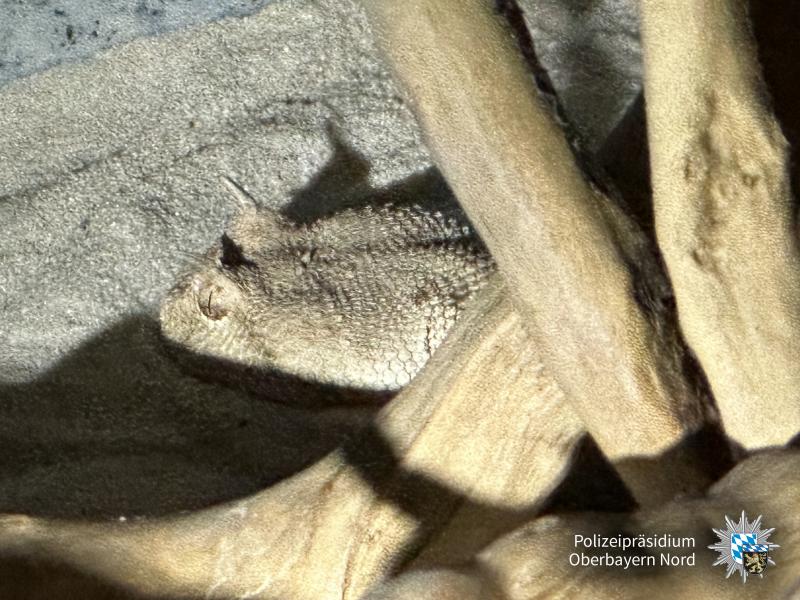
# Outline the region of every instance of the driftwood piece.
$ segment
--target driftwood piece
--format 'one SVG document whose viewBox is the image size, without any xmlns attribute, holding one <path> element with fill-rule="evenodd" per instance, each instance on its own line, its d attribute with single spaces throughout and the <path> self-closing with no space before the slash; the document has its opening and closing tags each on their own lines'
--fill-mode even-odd
<svg viewBox="0 0 800 600">
<path fill-rule="evenodd" d="M 306 470 L 248 498 L 192 514 L 124 522 L 76 522 L 26 516 L 0 517 L 0 597 L 21 597 L 19 570 L 55 588 L 37 590 L 45 598 L 69 590 L 76 597 L 300 598 L 357 598 L 372 588 L 372 598 L 661 597 L 730 597 L 730 584 L 708 563 L 695 571 L 657 570 L 633 579 L 615 572 L 566 568 L 565 558 L 576 530 L 674 532 L 697 537 L 743 507 L 768 516 L 786 550 L 761 590 L 776 598 L 798 593 L 798 524 L 790 509 L 798 504 L 798 451 L 787 449 L 750 457 L 701 498 L 675 500 L 631 514 L 590 514 L 541 517 L 498 539 L 505 530 L 538 514 L 568 472 L 585 423 L 643 505 L 659 503 L 680 491 L 697 491 L 728 465 L 728 442 L 701 437 L 716 426 L 716 413 L 695 377 L 668 301 L 669 289 L 649 241 L 615 205 L 587 183 L 559 129 L 543 105 L 510 36 L 486 1 L 365 0 L 386 50 L 411 97 L 437 161 L 499 263 L 503 275 L 481 291 L 424 371 L 360 434 Z M 700 155 L 688 171 L 701 182 L 685 188 L 699 202 L 707 186 L 712 199 L 776 202 L 765 213 L 732 212 L 730 229 L 691 212 L 676 220 L 676 243 L 664 252 L 680 259 L 698 248 L 680 237 L 688 231 L 718 240 L 742 254 L 743 265 L 773 265 L 774 274 L 753 273 L 753 285 L 765 285 L 765 304 L 776 303 L 778 325 L 794 327 L 794 234 L 782 173 L 785 149 L 771 117 L 750 99 L 759 82 L 751 56 L 735 57 L 734 45 L 747 55 L 741 5 L 714 1 L 693 10 L 720 18 L 721 72 L 717 85 L 744 90 L 741 97 L 720 95 L 711 119 L 706 102 L 681 109 L 662 96 L 649 110 L 654 132 L 656 189 L 661 232 L 678 202 L 664 183 L 675 166 L 673 153 L 687 148 L 677 135 L 675 148 L 657 141 L 672 110 L 686 110 L 679 119 L 707 119 Z M 685 330 L 708 375 L 734 437 L 751 446 L 783 441 L 798 430 L 791 390 L 793 341 L 750 304 L 737 318 L 753 330 L 737 341 L 738 323 L 727 313 L 752 282 L 709 278 L 726 293 L 704 304 L 673 273 L 676 262 L 667 255 Z M 782 352 L 773 366 L 759 358 L 752 370 L 735 373 L 748 393 L 759 393 L 774 368 L 774 405 L 788 422 L 772 429 L 740 425 L 749 403 L 735 404 L 722 379 L 745 352 L 748 339 L 762 352 Z M 649 86 L 664 90 L 674 76 L 675 48 L 654 58 L 666 36 L 653 21 L 665 10 L 664 28 L 679 26 L 670 6 L 644 5 Z M 738 162 L 742 143 L 768 156 L 749 185 Z M 383 579 L 406 569 L 461 561 L 462 569 L 414 571 L 381 588 Z M 716 309 L 724 317 L 704 339 L 697 315 Z M 708 247 L 694 262 L 717 265 L 721 256 Z M 691 27 L 686 39 L 707 59 L 707 48 Z M 741 138 L 734 131 L 740 117 L 746 126 Z M 741 233 L 746 217 L 759 224 Z M 749 257 L 745 241 L 757 245 Z M 696 560 L 704 563 L 702 542 Z"/>
<path fill-rule="evenodd" d="M 764 598 L 789 599 L 800 593 L 800 518 L 794 509 L 800 502 L 800 486 L 796 474 L 800 468 L 800 452 L 795 448 L 761 454 L 747 459 L 711 488 L 705 498 L 679 500 L 654 509 L 619 515 L 592 513 L 547 516 L 536 519 L 499 539 L 458 568 L 413 571 L 373 590 L 364 600 L 403 600 L 423 597 L 459 600 L 528 600 L 532 598 L 612 600 L 620 598 L 701 598 L 725 600 L 744 591 Z M 737 521 L 744 506 L 751 520 L 763 514 L 763 527 L 776 528 L 770 539 L 781 546 L 770 553 L 776 565 L 768 567 L 762 579 L 750 577 L 744 589 L 738 573 L 726 579 L 724 566 L 713 566 L 717 554 L 706 546 L 718 540 L 711 528 L 725 528 L 725 514 Z M 661 536 L 667 534 L 674 538 L 691 538 L 695 546 L 648 550 L 660 564 L 662 551 L 678 558 L 694 555 L 693 565 L 623 568 L 598 566 L 590 567 L 570 566 L 570 554 L 582 552 L 591 557 L 605 554 L 634 556 L 633 551 L 575 548 L 574 535 L 614 536 L 620 534 L 635 536 L 640 534 Z"/>
<path fill-rule="evenodd" d="M 642 0 L 640 8 L 644 49 L 646 98 L 657 235 L 675 292 L 682 330 L 707 375 L 729 435 L 749 448 L 785 443 L 800 430 L 800 252 L 794 202 L 791 197 L 787 143 L 769 105 L 747 13 L 747 2 L 740 0 L 694 0 L 678 3 L 656 0 Z M 780 418 L 753 418 L 756 413 Z"/>
<path fill-rule="evenodd" d="M 503 527 L 535 514 L 566 473 L 574 450 L 584 431 L 552 379 L 547 375 L 495 275 L 494 283 L 480 292 L 423 373 L 381 412 L 371 427 L 314 466 L 254 496 L 224 506 L 173 518 L 126 522 L 82 523 L 11 515 L 0 519 L 0 557 L 32 557 L 66 565 L 129 592 L 156 596 L 206 598 L 259 597 L 304 599 L 355 598 L 414 556 L 448 521 L 466 511 L 482 511 Z M 477 549 L 498 535 L 496 526 L 472 534 L 469 547 Z M 7 598 L 13 575 L 0 580 L 0 596 Z"/>
<path fill-rule="evenodd" d="M 365 0 L 377 37 L 413 105 L 434 158 L 504 273 L 521 316 L 574 408 L 641 503 L 657 502 L 674 493 L 678 480 L 689 489 L 700 489 L 709 482 L 699 459 L 694 466 L 692 452 L 676 454 L 674 461 L 663 458 L 657 468 L 645 468 L 642 461 L 680 446 L 715 419 L 707 397 L 685 377 L 686 352 L 666 303 L 668 286 L 645 236 L 630 219 L 585 180 L 560 128 L 541 99 L 511 35 L 488 1 L 453 2 Z M 725 443 L 719 443 L 718 454 L 726 454 Z"/>
</svg>

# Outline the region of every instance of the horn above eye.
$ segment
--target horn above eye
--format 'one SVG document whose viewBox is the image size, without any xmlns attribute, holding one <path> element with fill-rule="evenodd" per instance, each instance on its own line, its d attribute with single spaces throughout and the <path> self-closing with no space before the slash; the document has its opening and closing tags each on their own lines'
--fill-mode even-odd
<svg viewBox="0 0 800 600">
<path fill-rule="evenodd" d="M 222 176 L 221 179 L 239 210 L 244 212 L 256 210 L 257 205 L 252 196 L 240 185 L 228 176 Z"/>
</svg>

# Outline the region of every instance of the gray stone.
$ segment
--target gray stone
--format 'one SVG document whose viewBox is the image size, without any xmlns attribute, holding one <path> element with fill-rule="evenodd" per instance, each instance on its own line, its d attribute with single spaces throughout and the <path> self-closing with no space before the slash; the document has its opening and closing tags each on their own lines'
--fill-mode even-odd
<svg viewBox="0 0 800 600">
<path fill-rule="evenodd" d="M 622 117 L 641 91 L 642 70 L 636 4 L 633 0 L 520 0 L 534 41 L 538 58 L 548 72 L 569 119 L 583 138 L 589 150 L 596 151 Z"/>
<path fill-rule="evenodd" d="M 16 0 L 0 0 L 0 86 L 16 78 L 34 73 L 57 64 L 86 58 L 101 50 L 141 37 L 156 35 L 228 16 L 241 16 L 255 12 L 271 0 L 36 0 L 31 2 Z"/>
<path fill-rule="evenodd" d="M 301 411 L 185 375 L 165 354 L 157 332 L 158 303 L 191 259 L 217 239 L 233 209 L 218 181 L 221 173 L 233 177 L 264 203 L 279 208 L 312 182 L 334 153 L 325 126 L 335 119 L 351 147 L 370 164 L 366 179 L 371 187 L 399 186 L 432 166 L 414 121 L 376 53 L 367 24 L 357 4 L 349 0 L 294 0 L 270 4 L 253 16 L 228 19 L 100 50 L 88 58 L 7 83 L 0 91 L 0 307 L 0 439 L 4 449 L 0 470 L 0 512 L 76 515 L 155 514 L 199 507 L 258 490 L 311 462 L 339 443 L 371 411 Z M 5 2 L 4 41 L 21 60 L 14 77 L 62 59 L 29 45 L 37 30 L 25 20 L 34 7 Z M 62 4 L 67 15 L 53 15 L 49 27 L 64 26 L 73 14 L 93 15 L 92 5 Z M 558 85 L 582 86 L 584 79 L 567 77 L 578 61 L 564 61 Z M 73 22 L 78 46 L 93 18 Z M 596 112 L 588 135 L 610 128 Z M 575 36 L 587 24 L 578 19 L 569 31 Z M 568 44 L 550 48 L 550 57 L 573 47 Z M 350 179 L 344 172 L 339 190 L 346 195 Z M 191 18 L 212 14 L 207 4 Z M 84 57 L 102 47 L 86 45 Z M 168 4 L 164 19 L 179 5 Z M 628 55 L 610 53 L 609 62 Z M 567 105 L 580 115 L 580 103 Z M 612 122 L 616 112 L 602 112 Z"/>
</svg>

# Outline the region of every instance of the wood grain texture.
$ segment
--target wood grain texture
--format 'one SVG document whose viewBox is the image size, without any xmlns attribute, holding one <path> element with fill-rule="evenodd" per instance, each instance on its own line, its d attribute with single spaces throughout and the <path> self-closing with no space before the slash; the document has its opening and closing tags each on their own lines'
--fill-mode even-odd
<svg viewBox="0 0 800 600">
<path fill-rule="evenodd" d="M 612 461 L 655 456 L 681 444 L 716 417 L 707 397 L 685 380 L 683 369 L 688 356 L 666 305 L 669 286 L 654 257 L 654 250 L 630 219 L 585 180 L 560 129 L 541 99 L 509 31 L 487 1 L 452 2 L 367 0 L 366 4 L 380 43 L 412 103 L 435 160 L 505 276 L 516 305 L 545 360 L 589 430 Z M 654 486 L 653 475 L 619 465 L 623 476 L 641 502 L 656 502 L 671 493 L 669 481 Z M 698 489 L 709 482 L 699 471 L 692 476 L 686 471 L 683 482 Z"/>
<path fill-rule="evenodd" d="M 657 236 L 675 290 L 682 331 L 706 371 L 728 434 L 749 448 L 784 444 L 800 430 L 800 253 L 795 206 L 791 194 L 787 143 L 770 107 L 747 14 L 747 3 L 740 0 L 693 0 L 679 5 L 667 1 L 645 0 L 641 2 L 647 108 Z M 777 418 L 760 418 L 756 415 L 781 416 Z"/>
</svg>

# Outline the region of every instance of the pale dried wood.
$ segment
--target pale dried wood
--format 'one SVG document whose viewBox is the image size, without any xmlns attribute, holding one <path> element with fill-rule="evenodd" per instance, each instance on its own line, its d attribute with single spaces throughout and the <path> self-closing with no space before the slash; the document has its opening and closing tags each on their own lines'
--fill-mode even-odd
<svg viewBox="0 0 800 600">
<path fill-rule="evenodd" d="M 691 451 L 665 465 L 665 451 L 678 447 L 715 418 L 707 397 L 685 379 L 686 352 L 662 300 L 667 285 L 645 237 L 621 211 L 587 183 L 560 129 L 534 87 L 533 80 L 510 34 L 488 0 L 451 1 L 427 0 L 364 0 L 377 37 L 415 111 L 436 162 L 505 275 L 515 303 L 549 367 L 589 430 L 641 502 L 658 502 L 674 493 L 677 484 L 700 490 L 709 481 L 701 466 L 692 465 Z M 662 464 L 648 469 L 642 460 L 660 456 Z M 683 469 L 682 478 L 662 476 L 671 469 Z"/>
<path fill-rule="evenodd" d="M 646 102 L 658 242 L 665 259 L 676 296 L 682 330 L 707 375 L 729 436 L 751 448 L 785 443 L 800 430 L 800 260 L 796 208 L 791 197 L 787 143 L 770 108 L 747 15 L 747 2 L 740 0 L 690 0 L 683 2 L 643 0 L 640 6 L 644 51 Z"/>
<path fill-rule="evenodd" d="M 522 329 L 520 320 L 495 277 L 494 284 L 480 291 L 439 351 L 409 388 L 387 406 L 364 434 L 304 471 L 247 499 L 184 516 L 126 522 L 86 523 L 9 515 L 0 519 L 0 558 L 20 556 L 60 562 L 127 591 L 159 597 L 354 599 L 417 553 L 429 538 L 470 506 L 494 514 L 500 523 L 512 523 L 535 513 L 567 472 L 575 446 L 585 433 L 554 382 L 544 371 L 538 353 Z M 476 548 L 490 541 L 498 531 L 489 527 L 470 543 Z"/>
</svg>

